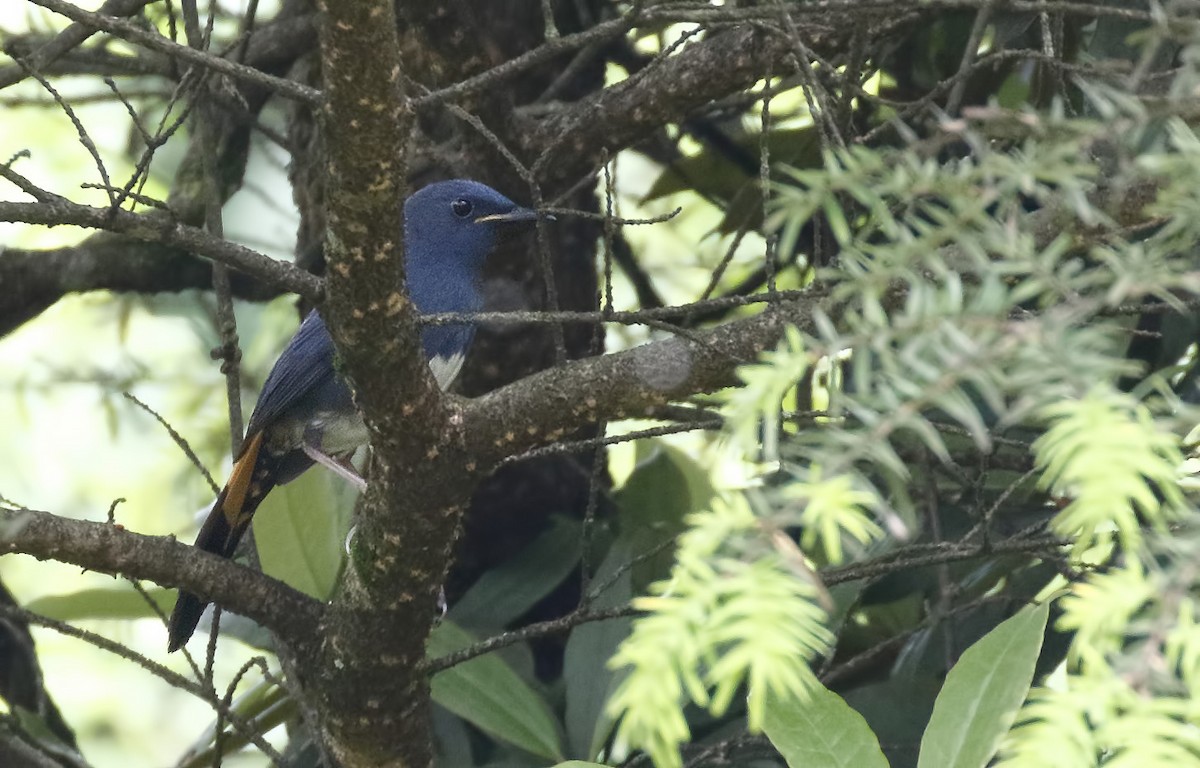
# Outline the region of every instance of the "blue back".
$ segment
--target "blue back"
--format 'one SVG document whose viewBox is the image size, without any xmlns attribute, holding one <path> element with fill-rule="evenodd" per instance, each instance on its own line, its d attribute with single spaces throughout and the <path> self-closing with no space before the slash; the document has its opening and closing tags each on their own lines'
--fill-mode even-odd
<svg viewBox="0 0 1200 768">
<path fill-rule="evenodd" d="M 483 217 L 512 214 L 524 210 L 485 184 L 466 180 L 450 180 L 429 185 L 408 198 L 404 210 L 404 231 L 408 293 L 421 314 L 478 311 L 482 306 L 481 282 L 484 263 L 495 244 L 500 221 L 476 221 Z M 246 431 L 249 437 L 291 412 L 303 420 L 315 410 L 353 407 L 349 390 L 334 370 L 334 346 L 323 321 L 315 310 L 307 316 L 269 374 Z M 420 335 L 427 358 L 451 358 L 465 353 L 476 331 L 473 323 L 425 326 Z"/>
</svg>

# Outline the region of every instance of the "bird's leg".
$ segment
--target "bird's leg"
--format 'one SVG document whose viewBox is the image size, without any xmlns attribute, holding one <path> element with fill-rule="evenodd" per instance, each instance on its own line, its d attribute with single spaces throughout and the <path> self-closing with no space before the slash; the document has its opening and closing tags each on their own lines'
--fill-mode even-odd
<svg viewBox="0 0 1200 768">
<path fill-rule="evenodd" d="M 329 469 L 356 487 L 360 492 L 366 489 L 367 484 L 364 478 L 358 474 L 349 462 L 348 457 L 340 461 L 336 458 L 323 453 L 306 442 L 302 446 L 303 450 L 308 457 Z"/>
</svg>

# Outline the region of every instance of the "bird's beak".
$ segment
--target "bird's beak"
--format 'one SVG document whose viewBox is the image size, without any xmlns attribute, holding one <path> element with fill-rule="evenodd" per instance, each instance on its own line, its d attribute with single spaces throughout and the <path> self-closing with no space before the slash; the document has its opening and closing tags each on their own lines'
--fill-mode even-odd
<svg viewBox="0 0 1200 768">
<path fill-rule="evenodd" d="M 508 223 L 534 221 L 539 217 L 538 211 L 522 207 L 518 207 L 506 213 L 488 215 L 479 217 L 474 220 L 475 223 Z M 541 217 L 550 220 L 554 220 L 554 216 L 547 214 L 542 214 Z"/>
</svg>

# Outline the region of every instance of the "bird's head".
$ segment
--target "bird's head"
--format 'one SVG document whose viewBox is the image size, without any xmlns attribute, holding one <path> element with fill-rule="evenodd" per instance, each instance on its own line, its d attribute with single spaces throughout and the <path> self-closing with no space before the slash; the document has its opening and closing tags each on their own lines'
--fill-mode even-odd
<svg viewBox="0 0 1200 768">
<path fill-rule="evenodd" d="M 537 214 L 533 211 L 519 206 L 489 186 L 470 180 L 454 179 L 428 185 L 409 197 L 405 205 L 405 246 L 411 268 L 418 263 L 434 268 L 450 269 L 458 265 L 478 270 L 494 246 L 501 231 L 514 223 L 535 221 Z"/>
</svg>

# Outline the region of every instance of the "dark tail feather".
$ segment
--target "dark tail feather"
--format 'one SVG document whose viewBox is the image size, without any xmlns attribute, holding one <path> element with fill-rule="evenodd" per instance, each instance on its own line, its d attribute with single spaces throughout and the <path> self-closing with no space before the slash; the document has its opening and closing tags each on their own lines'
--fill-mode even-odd
<svg viewBox="0 0 1200 768">
<path fill-rule="evenodd" d="M 228 518 L 223 507 L 228 494 L 227 489 L 222 491 L 207 518 L 194 544 L 199 549 L 224 557 L 231 557 L 245 529 L 245 525 L 235 528 L 230 526 Z M 181 591 L 168 623 L 169 638 L 168 651 L 172 652 L 184 645 L 194 632 L 208 603 L 191 593 Z"/>
<path fill-rule="evenodd" d="M 226 558 L 232 557 L 237 546 L 250 523 L 254 512 L 274 483 L 259 470 L 258 463 L 262 435 L 258 434 L 251 439 L 235 465 L 228 482 L 217 498 L 193 545 L 202 550 Z M 181 591 L 168 622 L 168 651 L 172 652 L 183 646 L 193 634 L 208 602 L 191 593 Z"/>
<path fill-rule="evenodd" d="M 191 593 L 181 592 L 175 605 L 169 621 L 168 652 L 174 652 L 183 646 L 194 632 L 202 616 L 207 604 Z"/>
</svg>

